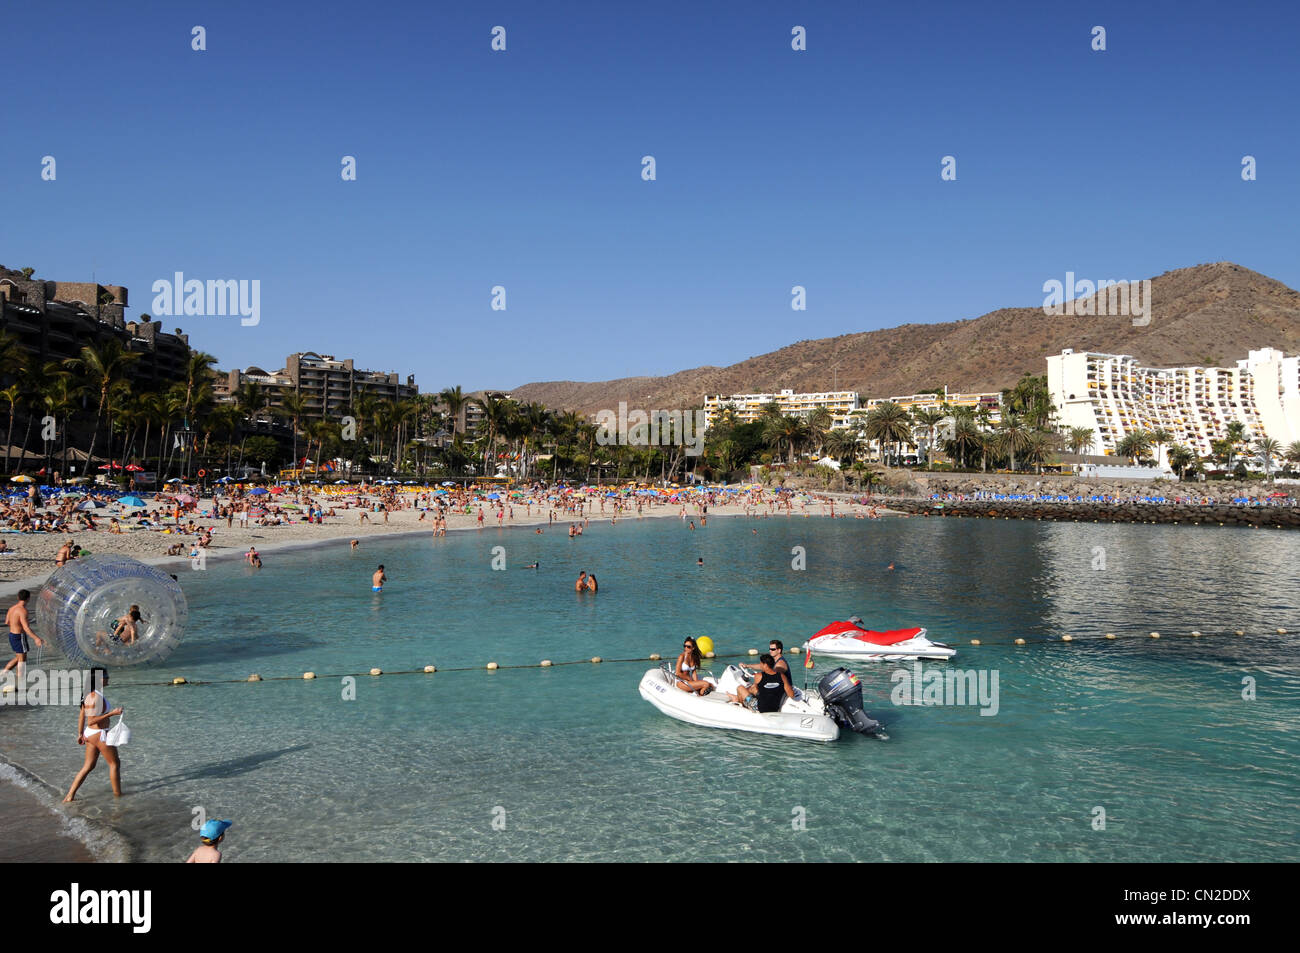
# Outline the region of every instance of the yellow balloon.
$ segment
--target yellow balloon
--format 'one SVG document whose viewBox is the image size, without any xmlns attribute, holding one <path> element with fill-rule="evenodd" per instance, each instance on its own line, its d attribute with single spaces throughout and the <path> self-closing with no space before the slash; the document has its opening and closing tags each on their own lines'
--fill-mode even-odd
<svg viewBox="0 0 1300 953">
<path fill-rule="evenodd" d="M 714 644 L 710 637 L 705 636 L 697 639 L 696 644 L 701 654 L 704 655 L 714 651 Z"/>
</svg>

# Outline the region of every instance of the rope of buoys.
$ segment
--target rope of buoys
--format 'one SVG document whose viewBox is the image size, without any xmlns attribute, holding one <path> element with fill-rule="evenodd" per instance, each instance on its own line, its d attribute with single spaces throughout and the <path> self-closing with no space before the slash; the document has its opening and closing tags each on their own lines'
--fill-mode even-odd
<svg viewBox="0 0 1300 953">
<path fill-rule="evenodd" d="M 647 661 L 661 661 L 662 657 L 658 652 L 645 657 L 610 659 L 600 656 L 570 661 L 555 661 L 547 658 L 532 664 L 502 665 L 492 660 L 484 666 L 473 666 L 445 669 L 429 664 L 417 669 L 386 672 L 376 666 L 363 673 L 320 674 L 309 670 L 301 675 L 265 676 L 255 673 L 244 678 L 203 680 L 195 681 L 179 675 L 165 682 L 147 682 L 133 683 L 131 687 L 232 684 L 270 681 L 311 680 L 326 678 L 391 675 L 430 674 L 440 672 L 454 673 L 458 672 L 512 670 L 595 664 L 643 663 Z M 1101 636 L 1091 638 L 1065 634 L 1056 639 L 1050 638 L 1036 639 L 1033 644 L 1038 645 L 1084 641 L 1115 640 L 1119 637 L 1111 631 Z M 1018 636 L 1011 642 L 986 642 L 978 638 L 969 640 L 970 646 L 1029 645 L 1029 640 Z M 743 658 L 758 654 L 758 649 L 748 649 L 745 654 L 724 655 L 710 654 L 711 659 Z M 1153 631 L 1147 634 L 1150 639 L 1157 640 L 1163 638 L 1161 633 Z M 1202 638 L 1204 634 L 1198 630 L 1190 630 L 1189 637 Z M 1279 634 L 1288 634 L 1288 629 L 1278 627 L 1274 630 Z M 1232 634 L 1243 637 L 1245 630 L 1237 629 Z"/>
</svg>

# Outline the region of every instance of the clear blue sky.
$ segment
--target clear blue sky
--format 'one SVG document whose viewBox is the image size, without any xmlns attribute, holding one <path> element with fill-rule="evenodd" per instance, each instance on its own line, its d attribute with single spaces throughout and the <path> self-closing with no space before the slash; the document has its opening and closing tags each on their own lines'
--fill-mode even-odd
<svg viewBox="0 0 1300 953">
<path fill-rule="evenodd" d="M 10 10 L 4 17 L 5 134 L 0 145 L 0 263 L 36 267 L 38 277 L 128 286 L 132 316 L 151 310 L 153 281 L 173 276 L 261 280 L 261 325 L 220 317 L 163 318 L 229 367 L 280 367 L 285 354 L 304 349 L 356 358 L 362 367 L 416 374 L 422 390 L 667 373 L 703 364 L 725 365 L 805 338 L 977 316 L 996 307 L 1041 304 L 1048 278 L 1134 279 L 1208 261 L 1232 260 L 1300 288 L 1295 222 L 1300 203 L 1298 10 L 1266 3 L 769 3 L 241 3 L 73 3 Z M 489 310 L 491 286 L 506 286 L 508 311 Z M 808 288 L 808 311 L 790 310 L 792 285 Z M 341 156 L 357 157 L 358 181 L 340 180 Z M 940 181 L 941 156 L 957 157 L 957 181 Z M 793 25 L 807 27 L 808 52 L 790 50 Z M 1241 181 L 1241 157 L 1257 157 L 1258 181 Z M 656 156 L 658 181 L 642 182 L 640 158 Z M 490 30 L 505 25 L 508 51 L 492 53 Z M 1091 51 L 1091 27 L 1107 28 L 1107 52 Z M 57 181 L 41 181 L 41 156 L 57 158 Z M 206 27 L 207 51 L 191 51 L 191 27 Z"/>
</svg>

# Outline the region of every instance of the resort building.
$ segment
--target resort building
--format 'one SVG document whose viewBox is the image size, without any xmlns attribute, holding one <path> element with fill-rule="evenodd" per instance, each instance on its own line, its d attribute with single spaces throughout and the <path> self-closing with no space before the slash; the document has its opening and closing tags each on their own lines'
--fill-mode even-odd
<svg viewBox="0 0 1300 953">
<path fill-rule="evenodd" d="M 790 416 L 802 416 L 819 407 L 825 407 L 832 414 L 832 428 L 848 427 L 850 415 L 860 409 L 860 397 L 855 391 L 840 391 L 813 393 L 796 393 L 789 388 L 776 393 L 759 393 L 724 396 L 708 396 L 704 397 L 705 425 L 707 429 L 728 404 L 733 408 L 737 423 L 750 423 L 758 420 L 765 405 L 775 403 L 780 407 L 782 414 Z"/>
<path fill-rule="evenodd" d="M 279 406 L 283 395 L 290 392 L 302 393 L 307 399 L 308 411 L 305 419 L 316 420 L 327 418 L 336 420 L 355 407 L 355 402 L 366 394 L 378 399 L 407 400 L 418 396 L 414 375 L 408 375 L 404 384 L 398 374 L 356 369 L 352 359 L 338 360 L 334 357 L 313 352 L 302 352 L 289 355 L 282 369 L 271 373 L 253 365 L 242 371 L 218 372 L 218 382 L 213 394 L 220 400 L 231 401 L 243 383 L 256 383 L 266 390 L 271 407 Z"/>
<path fill-rule="evenodd" d="M 1300 438 L 1300 357 L 1287 358 L 1279 351 L 1269 348 L 1252 351 L 1233 368 L 1197 367 L 1158 368 L 1143 366 L 1132 356 L 1064 350 L 1060 355 L 1048 356 L 1048 387 L 1064 428 L 1085 427 L 1094 430 L 1094 443 L 1086 452 L 1096 455 L 1114 455 L 1116 444 L 1133 431 L 1164 429 L 1173 435 L 1173 443 L 1182 444 L 1201 457 L 1212 455 L 1211 442 L 1224 436 L 1228 424 L 1236 420 L 1244 425 L 1247 443 L 1266 435 L 1285 445 Z"/>
<path fill-rule="evenodd" d="M 868 412 L 876 406 L 887 401 L 898 404 L 910 413 L 920 410 L 942 410 L 946 408 L 969 407 L 977 411 L 982 408 L 988 411 L 990 422 L 997 423 L 1000 419 L 1001 396 L 1000 392 L 984 393 L 949 393 L 946 386 L 940 395 L 933 392 L 913 395 L 885 398 L 873 398 L 866 401 L 862 408 L 863 412 Z"/>
<path fill-rule="evenodd" d="M 78 357 L 83 346 L 100 346 L 110 340 L 117 340 L 123 348 L 140 356 L 126 370 L 131 385 L 152 388 L 186 380 L 190 350 L 187 336 L 178 329 L 173 333 L 163 332 L 161 323 L 142 315 L 140 321 L 126 321 L 128 290 L 124 287 L 87 282 L 44 281 L 28 278 L 21 272 L 0 268 L 0 330 L 18 342 L 33 367 Z"/>
</svg>

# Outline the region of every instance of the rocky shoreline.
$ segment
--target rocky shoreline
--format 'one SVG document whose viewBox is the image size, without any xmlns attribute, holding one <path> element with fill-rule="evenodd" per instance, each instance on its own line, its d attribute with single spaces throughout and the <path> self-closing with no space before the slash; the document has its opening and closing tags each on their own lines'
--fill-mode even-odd
<svg viewBox="0 0 1300 953">
<path fill-rule="evenodd" d="M 1197 504 L 1165 503 L 1116 503 L 967 500 L 891 499 L 886 504 L 893 510 L 930 517 L 1028 519 L 1082 522 L 1086 521 L 1268 527 L 1273 528 L 1300 528 L 1300 507 L 1254 506 L 1227 503 Z"/>
</svg>

